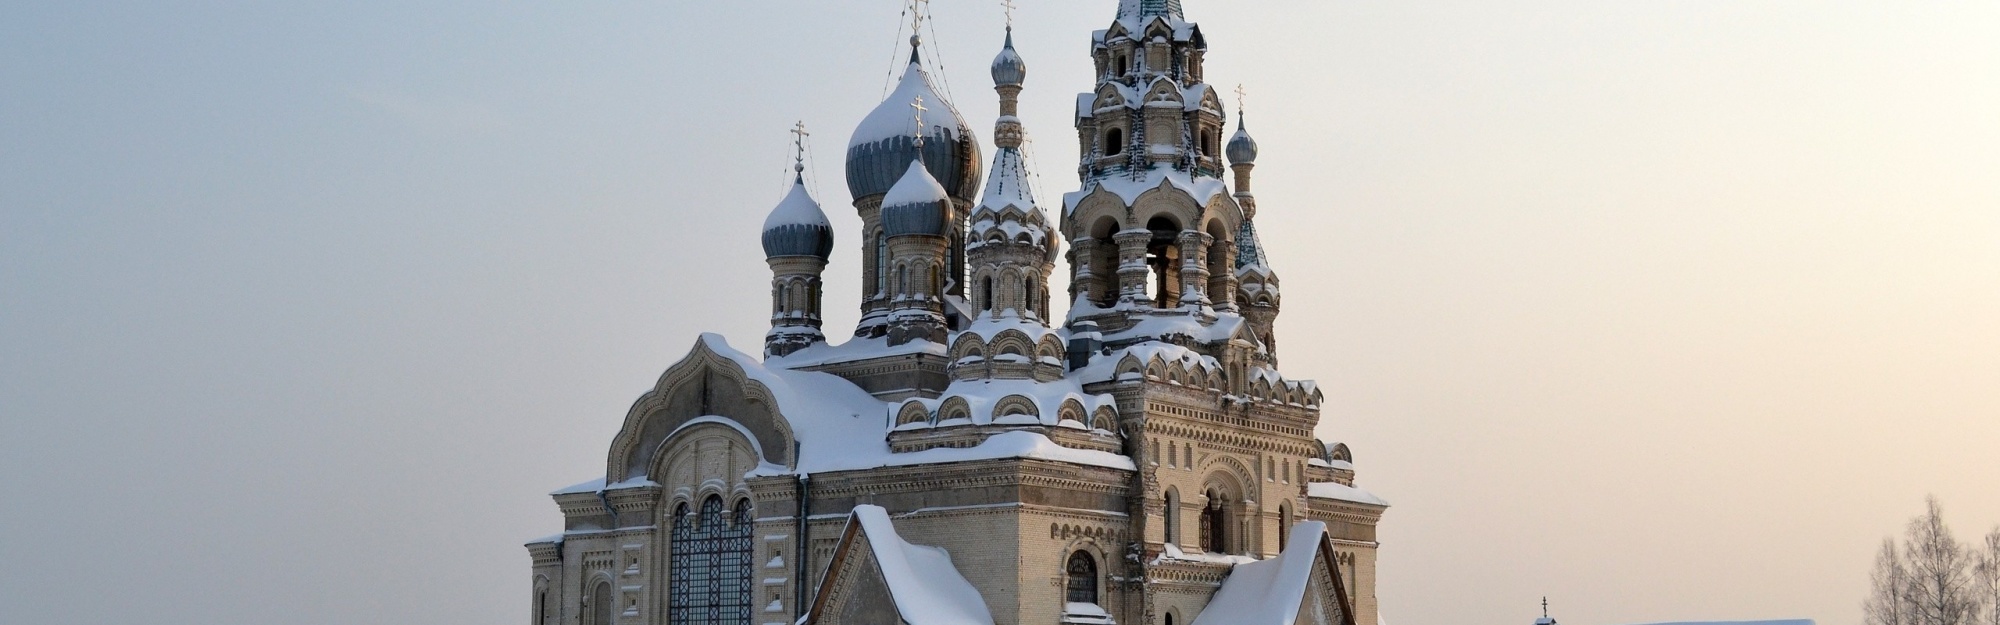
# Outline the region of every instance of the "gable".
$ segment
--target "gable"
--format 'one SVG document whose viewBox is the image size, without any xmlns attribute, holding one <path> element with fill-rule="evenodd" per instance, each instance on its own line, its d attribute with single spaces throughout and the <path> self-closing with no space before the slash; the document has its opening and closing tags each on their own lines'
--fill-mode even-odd
<svg viewBox="0 0 2000 625">
<path fill-rule="evenodd" d="M 1306 521 L 1295 525 L 1282 551 L 1275 557 L 1236 565 L 1208 604 L 1191 625 L 1354 625 L 1352 609 L 1347 600 L 1343 583 L 1334 567 L 1334 552 L 1324 522 Z"/>
<path fill-rule="evenodd" d="M 637 477 L 658 478 L 649 474 L 670 436 L 692 423 L 707 417 L 721 417 L 741 427 L 763 462 L 789 466 L 793 464 L 794 437 L 789 423 L 781 416 L 770 389 L 747 375 L 742 365 L 718 353 L 708 342 L 721 339 L 704 335 L 687 356 L 666 371 L 653 389 L 640 397 L 629 410 L 623 427 L 614 439 L 607 460 L 607 483 L 616 483 Z"/>
<path fill-rule="evenodd" d="M 803 624 L 808 625 L 879 625 L 901 623 L 909 625 L 993 625 L 993 619 L 981 593 L 957 571 L 945 549 L 907 543 L 896 532 L 887 512 L 879 506 L 861 505 L 854 508 L 820 586 L 821 590 Z"/>
</svg>

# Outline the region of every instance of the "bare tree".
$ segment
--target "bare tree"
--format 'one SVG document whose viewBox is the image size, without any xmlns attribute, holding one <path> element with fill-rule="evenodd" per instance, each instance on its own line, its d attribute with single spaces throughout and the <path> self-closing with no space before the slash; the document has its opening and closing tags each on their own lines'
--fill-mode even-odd
<svg viewBox="0 0 2000 625">
<path fill-rule="evenodd" d="M 1968 570 L 1972 555 L 1971 551 L 1962 547 L 1942 519 L 1941 506 L 1933 495 L 1927 498 L 1927 514 L 1912 521 L 1907 529 L 1904 559 L 1909 569 L 1910 581 L 1909 594 L 1913 602 L 1915 625 L 1974 625 L 1978 605 L 1973 598 L 1972 583 Z"/>
<path fill-rule="evenodd" d="M 1974 567 L 1974 600 L 1984 618 L 1977 620 L 1982 625 L 2000 625 L 2000 527 L 1996 527 L 1984 537 L 1983 550 L 1974 545 L 1977 552 Z"/>
<path fill-rule="evenodd" d="M 1864 604 L 1865 625 L 1916 625 L 1911 615 L 1913 604 L 1909 596 L 1911 578 L 1894 538 L 1885 538 L 1878 552 L 1874 569 L 1871 573 L 1871 594 Z"/>
</svg>

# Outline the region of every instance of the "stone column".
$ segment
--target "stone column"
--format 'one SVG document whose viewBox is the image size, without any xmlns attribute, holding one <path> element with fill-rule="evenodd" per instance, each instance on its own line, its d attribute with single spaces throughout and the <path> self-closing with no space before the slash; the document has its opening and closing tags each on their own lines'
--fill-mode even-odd
<svg viewBox="0 0 2000 625">
<path fill-rule="evenodd" d="M 1181 306 L 1198 308 L 1211 304 L 1207 292 L 1209 278 L 1206 258 L 1208 246 L 1213 240 L 1213 236 L 1196 230 L 1186 230 L 1181 233 L 1178 243 L 1181 247 L 1182 266 L 1181 271 L 1182 292 L 1180 298 Z"/>
<path fill-rule="evenodd" d="M 1119 291 L 1119 303 L 1139 308 L 1152 308 L 1151 303 L 1145 292 L 1150 272 L 1146 260 L 1147 247 L 1151 239 L 1151 233 L 1145 230 L 1125 230 L 1117 233 L 1113 237 L 1119 248 L 1119 263 L 1117 271 Z"/>
</svg>

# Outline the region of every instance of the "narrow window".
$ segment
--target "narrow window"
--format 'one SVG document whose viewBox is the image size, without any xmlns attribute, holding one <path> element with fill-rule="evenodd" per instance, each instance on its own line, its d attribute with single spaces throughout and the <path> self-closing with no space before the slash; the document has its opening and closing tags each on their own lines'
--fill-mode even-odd
<svg viewBox="0 0 2000 625">
<path fill-rule="evenodd" d="M 1104 142 L 1103 151 L 1106 156 L 1113 156 L 1121 154 L 1123 151 L 1125 142 L 1122 129 L 1116 128 L 1112 128 L 1106 132 Z"/>
<path fill-rule="evenodd" d="M 992 311 L 996 308 L 993 299 L 994 295 L 993 284 L 993 279 L 989 276 L 981 279 L 981 300 L 982 310 Z"/>
<path fill-rule="evenodd" d="M 1278 548 L 1281 552 L 1288 542 L 1289 535 L 1289 531 L 1293 523 L 1292 518 L 1292 513 L 1288 502 L 1280 506 L 1279 544 Z"/>
<path fill-rule="evenodd" d="M 908 295 L 907 282 L 907 266 L 899 266 L 896 270 L 896 295 Z"/>
<path fill-rule="evenodd" d="M 882 233 L 878 230 L 875 234 L 875 262 L 876 294 L 881 295 L 887 295 L 888 285 L 888 275 L 889 255 L 886 245 L 886 240 L 882 237 Z"/>
<path fill-rule="evenodd" d="M 1167 491 L 1164 515 L 1165 543 L 1173 545 L 1179 545 L 1179 531 L 1180 500 L 1177 490 L 1171 490 Z"/>
<path fill-rule="evenodd" d="M 1175 625 L 1175 619 L 1173 613 L 1169 613 L 1164 616 L 1163 625 Z"/>
<path fill-rule="evenodd" d="M 611 584 L 607 581 L 600 581 L 593 588 L 589 596 L 585 598 L 584 615 L 585 625 L 612 625 L 615 606 L 611 594 Z"/>
<path fill-rule="evenodd" d="M 1213 553 L 1223 553 L 1227 551 L 1227 534 L 1228 520 L 1226 512 L 1226 501 L 1217 493 L 1210 490 L 1207 503 L 1202 514 L 1202 546 L 1204 550 Z"/>
<path fill-rule="evenodd" d="M 1070 556 L 1067 566 L 1067 602 L 1078 603 L 1097 604 L 1098 600 L 1097 566 L 1093 558 L 1085 551 L 1077 551 Z"/>
</svg>

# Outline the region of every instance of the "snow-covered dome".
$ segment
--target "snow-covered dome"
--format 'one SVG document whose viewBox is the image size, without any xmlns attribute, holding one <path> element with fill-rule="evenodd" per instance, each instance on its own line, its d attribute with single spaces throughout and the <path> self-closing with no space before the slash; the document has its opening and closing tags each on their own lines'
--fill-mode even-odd
<svg viewBox="0 0 2000 625">
<path fill-rule="evenodd" d="M 930 173 L 921 161 L 911 160 L 900 179 L 884 195 L 880 217 L 884 235 L 888 237 L 903 235 L 924 235 L 945 236 L 949 231 L 948 207 L 950 199 L 945 188 Z"/>
<path fill-rule="evenodd" d="M 792 188 L 768 216 L 762 231 L 762 245 L 768 257 L 795 256 L 811 256 L 827 260 L 833 249 L 833 233 L 831 224 L 819 205 L 811 196 L 800 178 L 795 178 Z"/>
<path fill-rule="evenodd" d="M 915 53 L 896 89 L 860 123 L 850 140 L 847 154 L 846 175 L 852 197 L 859 198 L 884 193 L 899 180 L 911 160 L 920 157 L 952 197 L 970 200 L 977 197 L 981 173 L 980 148 L 970 128 L 954 107 L 933 88 Z M 917 132 L 914 104 L 920 102 L 925 107 L 922 152 L 920 156 L 914 137 Z"/>
<path fill-rule="evenodd" d="M 1236 132 L 1228 142 L 1225 150 L 1227 157 L 1232 164 L 1254 164 L 1258 154 L 1258 145 L 1251 137 L 1239 118 L 1238 128 Z"/>
<path fill-rule="evenodd" d="M 1019 86 L 1023 84 L 1027 69 L 1024 61 L 1013 47 L 1010 28 L 1007 33 L 1003 50 L 996 56 L 991 66 L 991 74 L 996 86 Z"/>
</svg>

